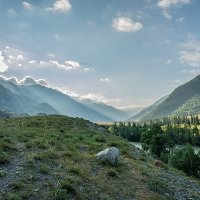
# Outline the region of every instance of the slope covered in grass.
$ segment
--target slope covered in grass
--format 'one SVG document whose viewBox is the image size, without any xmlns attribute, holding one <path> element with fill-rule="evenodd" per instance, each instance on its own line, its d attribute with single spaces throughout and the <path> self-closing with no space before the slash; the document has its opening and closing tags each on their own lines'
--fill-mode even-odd
<svg viewBox="0 0 200 200">
<path fill-rule="evenodd" d="M 12 199 L 16 200 L 21 199 L 28 199 L 32 200 L 39 199 L 49 200 L 76 199 L 86 199 L 90 200 L 101 199 L 125 200 L 134 199 L 140 200 L 191 199 L 200 199 L 200 188 L 198 182 L 178 172 L 168 168 L 165 164 L 156 160 L 142 151 L 137 149 L 124 140 L 107 132 L 106 128 L 82 119 L 59 116 L 45 116 L 41 117 L 37 117 L 17 118 L 0 120 L 0 199 Z M 120 163 L 117 167 L 113 167 L 105 163 L 96 160 L 95 154 L 104 149 L 111 146 L 116 146 L 120 151 L 121 156 Z"/>
</svg>

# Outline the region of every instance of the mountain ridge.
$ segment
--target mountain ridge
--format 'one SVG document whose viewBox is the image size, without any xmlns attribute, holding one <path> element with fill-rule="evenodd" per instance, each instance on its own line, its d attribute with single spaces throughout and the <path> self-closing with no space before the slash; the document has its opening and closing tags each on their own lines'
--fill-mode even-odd
<svg viewBox="0 0 200 200">
<path fill-rule="evenodd" d="M 0 109 L 5 110 L 16 113 L 18 115 L 26 113 L 29 115 L 37 115 L 38 113 L 51 114 L 59 114 L 74 117 L 81 117 L 88 120 L 96 122 L 110 122 L 126 119 L 130 117 L 123 112 L 111 106 L 105 105 L 107 104 L 101 105 L 100 103 L 86 104 L 80 101 L 78 101 L 63 93 L 52 88 L 43 85 L 37 84 L 16 84 L 12 82 L 14 81 L 4 80 L 0 79 L 0 94 L 1 92 L 0 101 Z M 123 114 L 123 118 L 119 118 Z"/>
<path fill-rule="evenodd" d="M 162 118 L 168 116 L 175 115 L 184 115 L 188 114 L 181 111 L 180 113 L 180 109 L 184 109 L 183 105 L 188 103 L 189 104 L 191 100 L 192 99 L 200 96 L 200 75 L 196 76 L 196 77 L 180 86 L 175 89 L 167 96 L 157 101 L 157 104 L 155 103 L 148 107 L 144 109 L 137 115 L 129 119 L 132 120 L 142 120 L 151 119 Z M 190 112 L 191 111 L 191 114 L 198 114 L 193 112 L 192 112 L 192 107 L 190 111 L 189 109 L 188 112 Z M 199 97 L 198 101 L 200 105 L 200 98 Z M 198 112 L 200 113 L 200 108 Z M 179 112 L 176 111 L 179 110 Z"/>
</svg>

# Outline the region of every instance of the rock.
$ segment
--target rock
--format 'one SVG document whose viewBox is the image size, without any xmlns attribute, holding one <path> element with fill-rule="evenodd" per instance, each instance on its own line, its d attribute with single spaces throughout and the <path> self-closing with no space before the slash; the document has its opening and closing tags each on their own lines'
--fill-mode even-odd
<svg viewBox="0 0 200 200">
<path fill-rule="evenodd" d="M 112 148 L 108 148 L 96 154 L 96 158 L 100 160 L 106 161 L 110 163 L 110 164 L 114 166 L 118 165 L 120 156 L 119 155 L 119 150 L 115 147 L 110 147 Z"/>
<path fill-rule="evenodd" d="M 161 167 L 162 168 L 166 167 L 164 162 L 163 162 L 160 160 L 155 160 L 154 165 L 157 167 Z"/>
</svg>

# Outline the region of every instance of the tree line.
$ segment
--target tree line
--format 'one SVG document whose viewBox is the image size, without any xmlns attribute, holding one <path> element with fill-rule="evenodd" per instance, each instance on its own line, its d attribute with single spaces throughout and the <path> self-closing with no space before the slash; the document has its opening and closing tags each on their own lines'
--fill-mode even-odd
<svg viewBox="0 0 200 200">
<path fill-rule="evenodd" d="M 168 122 L 166 126 L 160 121 L 161 122 L 155 121 L 157 122 L 146 123 L 146 122 L 142 123 L 126 122 L 115 123 L 110 127 L 110 131 L 116 135 L 120 136 L 127 140 L 131 142 L 141 142 L 142 136 L 152 129 L 153 125 L 155 124 L 160 127 L 163 131 L 165 135 L 166 139 L 164 140 L 169 141 L 174 145 L 179 145 L 190 144 L 194 146 L 200 146 L 200 134 L 197 125 L 185 124 L 175 124 L 171 122 Z"/>
<path fill-rule="evenodd" d="M 142 142 L 142 147 L 145 151 L 149 151 L 164 162 L 169 164 L 174 167 L 183 171 L 188 175 L 192 175 L 196 177 L 200 177 L 200 153 L 196 154 L 191 146 L 200 146 L 200 133 L 197 127 L 198 123 L 198 119 L 196 117 L 191 119 L 181 118 L 167 119 L 167 118 L 159 120 L 153 121 L 136 123 L 132 122 L 125 122 L 115 123 L 110 127 L 110 131 L 116 135 L 124 138 L 131 142 Z M 183 123 L 185 119 L 187 123 Z"/>
</svg>

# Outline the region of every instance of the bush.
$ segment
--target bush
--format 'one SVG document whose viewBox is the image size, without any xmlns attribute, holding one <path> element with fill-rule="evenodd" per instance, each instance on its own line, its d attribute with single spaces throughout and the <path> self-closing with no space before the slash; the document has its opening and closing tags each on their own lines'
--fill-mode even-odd
<svg viewBox="0 0 200 200">
<path fill-rule="evenodd" d="M 106 137 L 104 136 L 96 136 L 95 141 L 101 143 L 106 143 Z"/>
<path fill-rule="evenodd" d="M 7 154 L 0 149 L 0 164 L 3 164 L 9 162 L 9 158 Z"/>
<path fill-rule="evenodd" d="M 196 176 L 194 177 L 199 177 L 198 171 L 199 173 L 200 169 L 200 154 L 196 154 L 194 151 L 194 150 L 191 145 L 188 145 L 181 148 L 177 149 L 173 152 L 170 154 L 169 159 L 169 164 L 174 167 L 185 172 L 187 175 Z"/>
</svg>

